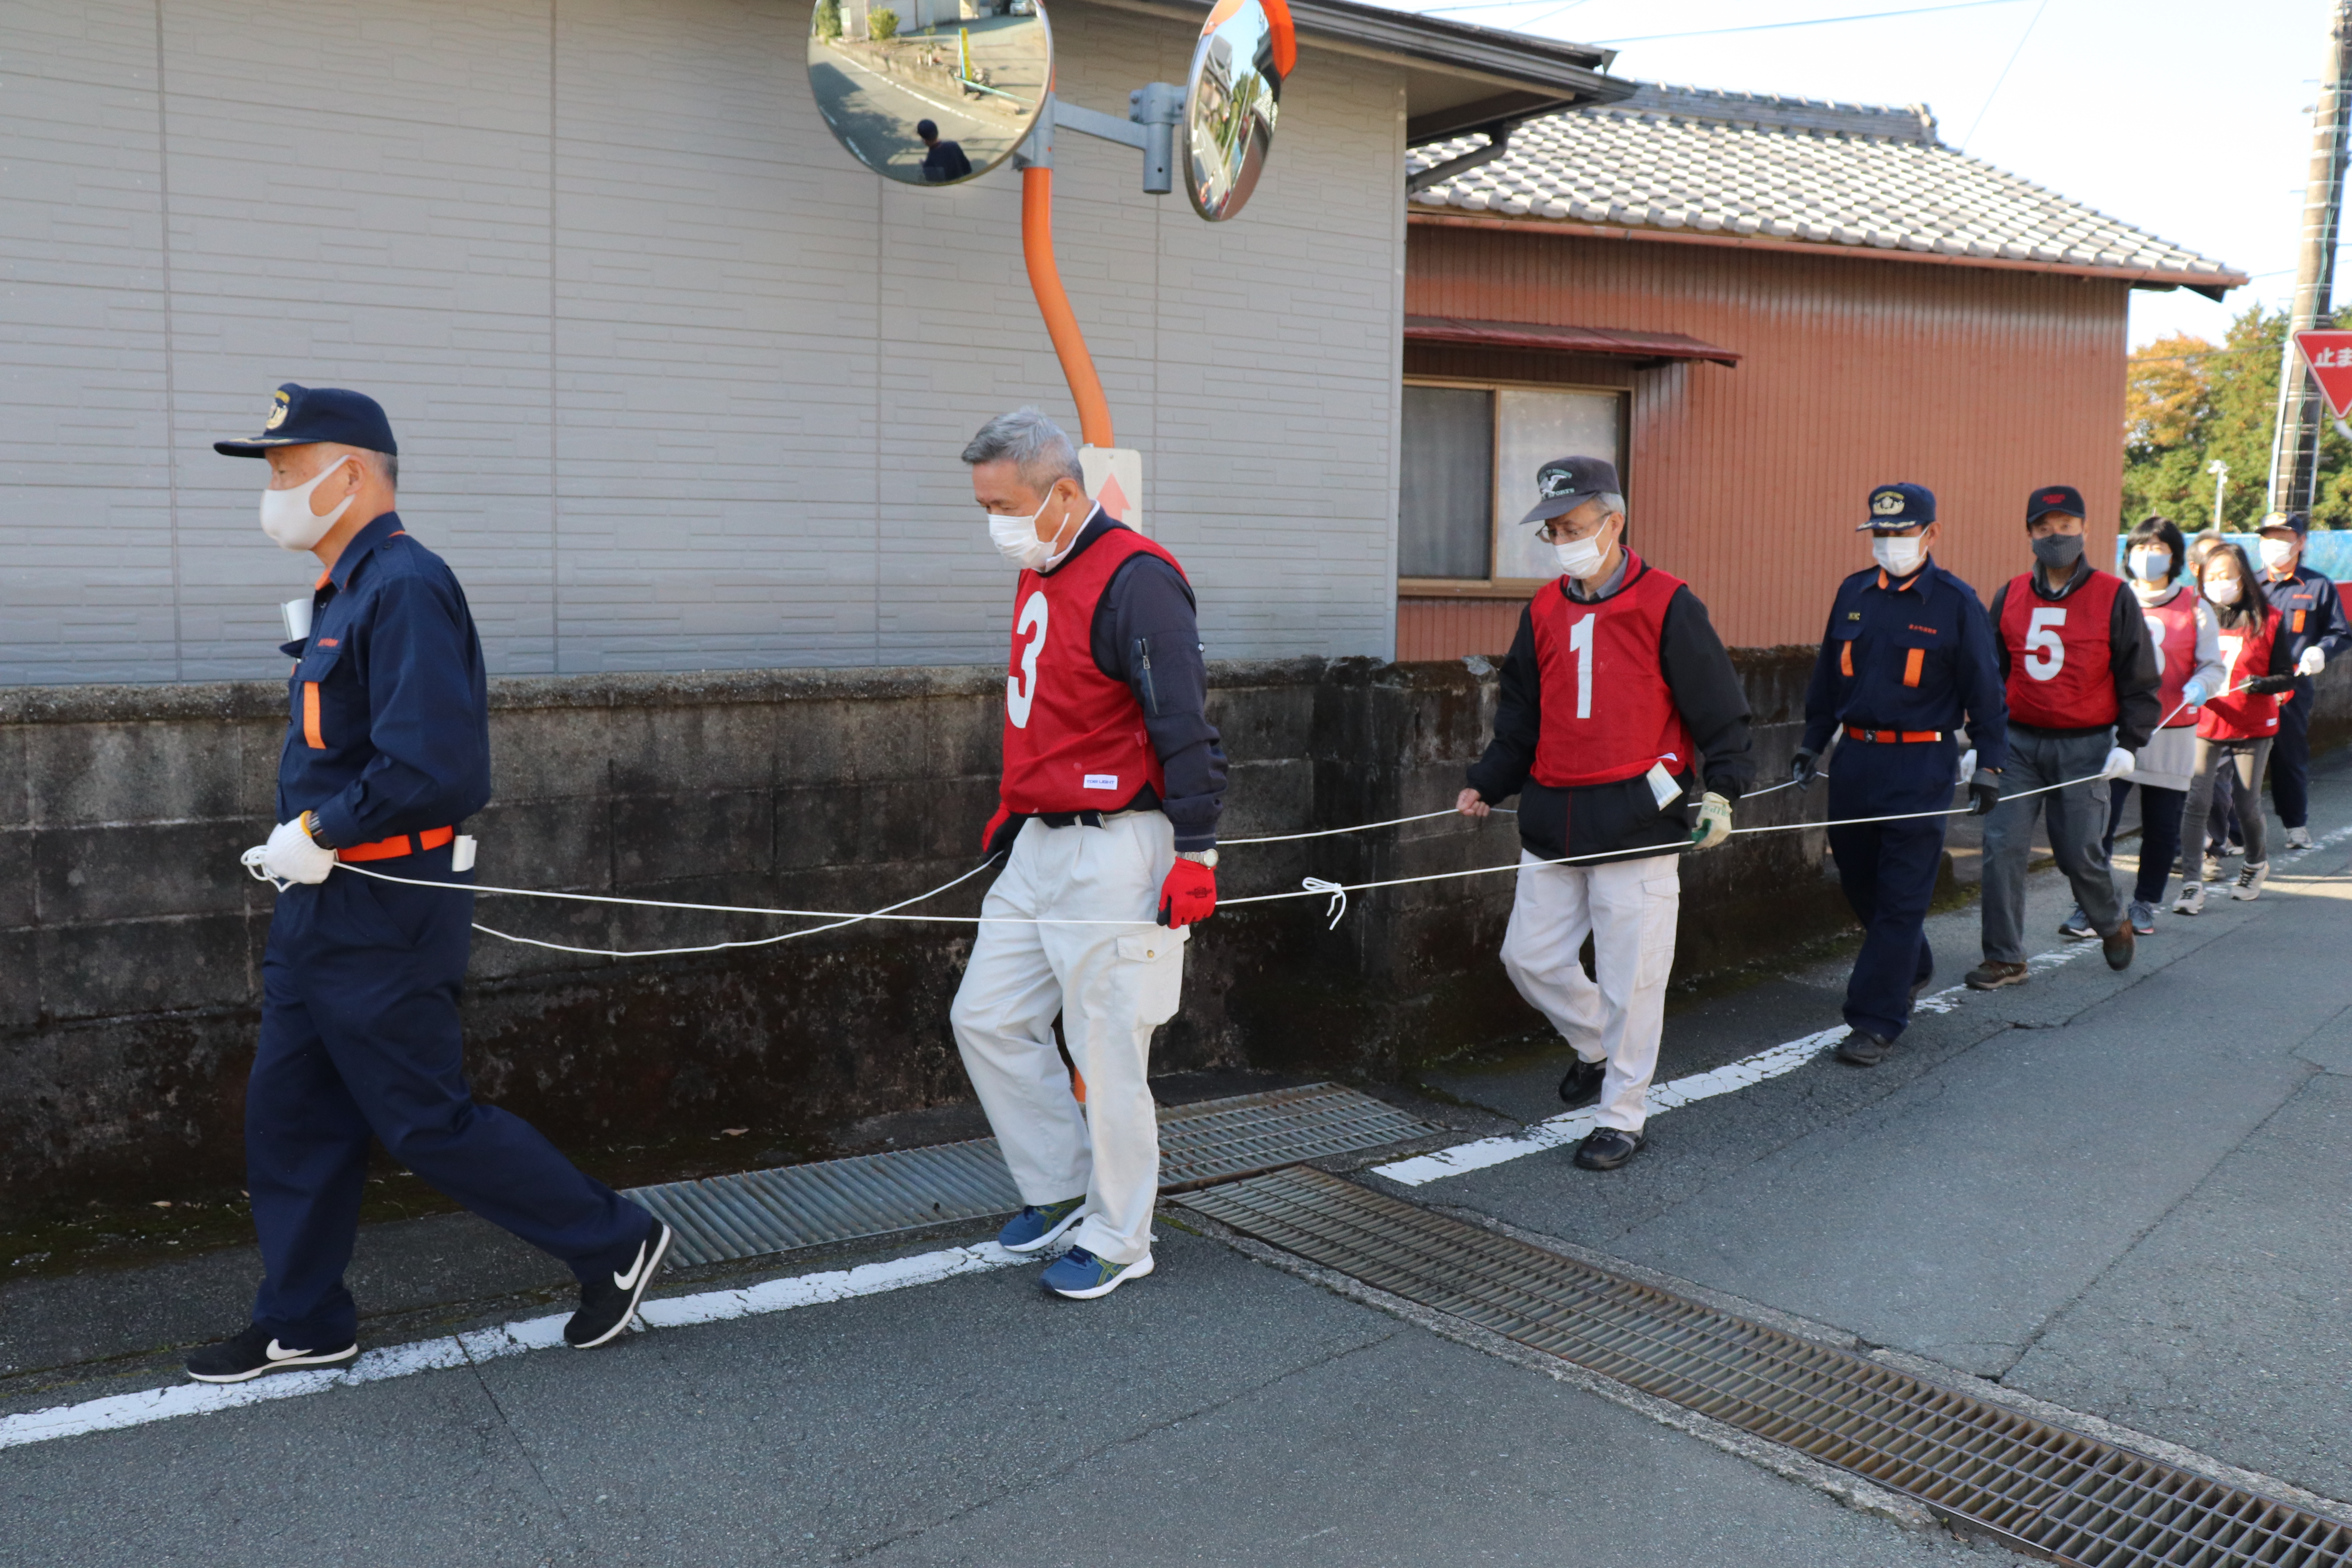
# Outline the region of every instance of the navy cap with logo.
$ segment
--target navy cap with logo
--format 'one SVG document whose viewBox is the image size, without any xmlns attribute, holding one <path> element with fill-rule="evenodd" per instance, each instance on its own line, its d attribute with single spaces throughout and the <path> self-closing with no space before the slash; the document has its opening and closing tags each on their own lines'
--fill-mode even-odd
<svg viewBox="0 0 2352 1568">
<path fill-rule="evenodd" d="M 226 456 L 259 457 L 271 447 L 321 442 L 331 442 L 395 456 L 398 452 L 387 416 L 377 401 L 361 393 L 339 388 L 310 388 L 289 382 L 274 391 L 260 436 L 249 438 L 215 441 L 215 450 Z"/>
<path fill-rule="evenodd" d="M 1901 529 L 1937 521 L 1934 492 L 1917 484 L 1902 482 L 1877 486 L 1869 493 L 1870 520 L 1858 526 L 1855 531 Z"/>
<path fill-rule="evenodd" d="M 2028 526 L 2045 514 L 2054 511 L 2086 519 L 2087 511 L 2080 493 L 2074 486 L 2053 485 L 2037 488 L 2030 497 L 2026 521 Z"/>
<path fill-rule="evenodd" d="M 2308 514 L 2300 510 L 2289 512 L 2273 512 L 2265 516 L 2257 531 L 2265 531 L 2274 529 L 2290 530 L 2299 537 L 2307 537 L 2310 530 Z"/>
<path fill-rule="evenodd" d="M 1538 471 L 1537 481 L 1539 501 L 1521 520 L 1522 525 L 1557 518 L 1601 494 L 1622 494 L 1613 463 L 1599 458 L 1571 456 L 1546 462 Z"/>
</svg>

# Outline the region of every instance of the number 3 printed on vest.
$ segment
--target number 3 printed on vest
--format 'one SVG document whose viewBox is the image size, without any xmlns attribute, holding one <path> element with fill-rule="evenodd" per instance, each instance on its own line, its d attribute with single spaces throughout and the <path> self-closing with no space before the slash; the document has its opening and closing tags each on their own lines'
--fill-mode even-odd
<svg viewBox="0 0 2352 1568">
<path fill-rule="evenodd" d="M 1041 590 L 1033 593 L 1022 608 L 1013 631 L 1016 641 L 1026 636 L 1026 645 L 1020 649 L 1018 673 L 1008 674 L 1006 702 L 1008 717 L 1014 727 L 1026 729 L 1037 689 L 1039 658 L 1046 639 L 1049 613 L 1046 595 Z"/>
<path fill-rule="evenodd" d="M 2027 656 L 2024 662 L 2026 673 L 2036 680 L 2048 681 L 2059 674 L 2064 663 L 2065 648 L 2058 631 L 2066 621 L 2067 609 L 2056 606 L 2037 606 L 2032 610 L 2025 639 Z"/>
</svg>

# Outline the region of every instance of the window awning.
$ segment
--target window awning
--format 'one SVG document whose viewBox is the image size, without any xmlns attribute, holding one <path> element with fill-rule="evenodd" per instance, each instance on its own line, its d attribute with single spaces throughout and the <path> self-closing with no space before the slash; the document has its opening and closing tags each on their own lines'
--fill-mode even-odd
<svg viewBox="0 0 2352 1568">
<path fill-rule="evenodd" d="M 1719 347 L 1683 334 L 1572 326 L 1475 321 L 1424 316 L 1407 316 L 1403 333 L 1406 342 L 1605 355 L 1631 358 L 1654 364 L 1703 360 L 1735 368 L 1743 357 L 1738 351 Z"/>
</svg>

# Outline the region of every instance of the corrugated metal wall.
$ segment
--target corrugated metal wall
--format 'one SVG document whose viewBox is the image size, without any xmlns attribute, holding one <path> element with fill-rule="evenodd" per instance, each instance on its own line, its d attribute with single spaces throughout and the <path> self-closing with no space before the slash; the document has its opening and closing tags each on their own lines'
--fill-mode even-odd
<svg viewBox="0 0 2352 1568">
<path fill-rule="evenodd" d="M 1684 332 L 1745 353 L 1738 369 L 1698 363 L 1630 373 L 1635 391 L 1628 489 L 1636 550 L 1694 584 L 1732 646 L 1817 642 L 1834 582 L 1868 563 L 1867 543 L 1854 533 L 1872 486 L 1902 479 L 1936 490 L 1945 531 L 1937 557 L 1985 595 L 2031 563 L 2022 531 L 2025 497 L 2037 485 L 2072 482 L 2086 496 L 2095 536 L 2111 534 L 2119 505 L 2127 289 L 2116 282 L 1961 267 L 1441 226 L 1415 217 L 1408 232 L 1408 314 Z M 1601 383 L 1606 365 L 1571 357 L 1452 350 L 1408 352 L 1407 374 Z M 1417 604 L 1400 607 L 1400 657 L 1409 637 L 1423 658 L 1494 651 L 1485 625 L 1464 622 L 1482 646 L 1450 647 Z M 2112 544 L 2094 541 L 2093 560 L 2111 560 Z"/>
</svg>

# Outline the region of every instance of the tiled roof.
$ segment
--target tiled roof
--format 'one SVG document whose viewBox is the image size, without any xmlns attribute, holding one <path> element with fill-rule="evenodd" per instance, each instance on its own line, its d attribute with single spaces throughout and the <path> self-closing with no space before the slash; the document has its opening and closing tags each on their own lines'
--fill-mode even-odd
<svg viewBox="0 0 2352 1568">
<path fill-rule="evenodd" d="M 1610 105 L 1561 111 L 1517 125 L 1502 156 L 1412 195 L 1414 211 L 1439 209 L 1616 227 L 1750 236 L 1792 243 L 1935 253 L 1958 258 L 2114 271 L 2211 290 L 2245 281 L 2235 270 L 1944 145 L 1926 108 L 1882 108 L 1646 84 L 1633 97 Z M 1414 173 L 1486 145 L 1477 134 L 1412 149 L 1408 166 Z"/>
</svg>

